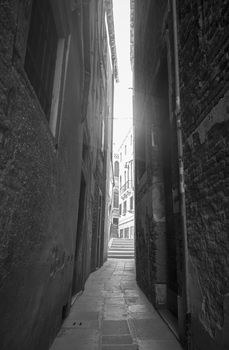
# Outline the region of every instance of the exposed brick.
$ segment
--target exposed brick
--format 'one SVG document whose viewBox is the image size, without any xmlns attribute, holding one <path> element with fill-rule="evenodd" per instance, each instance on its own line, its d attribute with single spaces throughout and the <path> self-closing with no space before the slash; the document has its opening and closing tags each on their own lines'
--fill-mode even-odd
<svg viewBox="0 0 229 350">
<path fill-rule="evenodd" d="M 229 274 L 228 263 L 229 247 L 228 243 L 229 211 L 228 186 L 229 182 L 228 159 L 229 128 L 228 107 L 229 85 L 228 80 L 229 76 L 228 53 L 229 48 L 228 31 L 229 3 L 225 0 L 220 2 L 177 0 L 178 18 L 179 68 L 181 95 L 181 112 L 185 173 L 186 202 L 190 285 L 189 289 L 192 315 L 192 340 L 194 348 L 205 349 L 207 343 L 210 349 L 223 348 L 220 338 L 221 331 L 224 327 L 225 311 L 223 307 L 224 297 L 228 292 L 228 280 Z M 165 258 L 169 264 L 166 269 L 168 274 L 166 282 L 169 288 L 171 282 L 176 280 L 176 276 L 171 271 L 169 265 L 177 258 L 177 271 L 178 294 L 181 299 L 185 292 L 183 262 L 184 254 L 179 207 L 178 166 L 176 136 L 176 124 L 174 120 L 175 100 L 173 42 L 172 11 L 167 14 L 164 1 L 160 5 L 147 1 L 143 4 L 137 0 L 135 4 L 135 57 L 134 68 L 135 96 L 134 117 L 136 121 L 136 156 L 143 152 L 138 150 L 142 148 L 138 131 L 138 124 L 147 124 L 142 138 L 146 140 L 144 159 L 137 159 L 136 164 L 136 221 L 137 229 L 136 238 L 137 274 L 139 283 L 151 300 L 155 300 L 154 292 L 149 288 L 156 280 L 155 271 L 159 270 L 159 264 L 155 258 L 166 250 Z M 159 178 L 165 186 L 165 215 L 167 225 L 164 229 L 167 237 L 167 247 L 161 250 L 154 232 L 163 233 L 153 225 L 147 225 L 147 219 L 152 220 L 155 197 L 148 197 L 152 190 L 152 179 L 161 167 L 166 175 Z M 169 70 L 167 88 L 170 94 L 170 106 L 173 113 L 170 117 L 170 131 L 166 134 L 166 125 L 163 113 L 163 82 L 166 72 L 160 73 L 167 54 Z M 159 125 L 157 131 L 159 153 L 155 152 L 150 139 L 151 126 Z M 171 238 L 174 229 L 176 245 L 171 245 Z M 171 184 L 173 193 L 172 204 L 169 194 Z M 139 174 L 146 172 L 139 181 Z M 169 171 L 168 162 L 172 163 Z M 170 151 L 171 155 L 166 157 Z"/>
</svg>

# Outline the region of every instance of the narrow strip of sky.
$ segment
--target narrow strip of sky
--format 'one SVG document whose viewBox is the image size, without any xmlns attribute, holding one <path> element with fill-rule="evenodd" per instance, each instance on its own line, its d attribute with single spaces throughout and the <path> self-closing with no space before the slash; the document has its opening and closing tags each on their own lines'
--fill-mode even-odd
<svg viewBox="0 0 229 350">
<path fill-rule="evenodd" d="M 113 0 L 114 19 L 116 43 L 118 66 L 119 78 L 120 82 L 115 84 L 114 103 L 114 141 L 117 145 L 122 141 L 128 130 L 132 124 L 132 88 L 132 73 L 130 63 L 130 0 Z"/>
</svg>

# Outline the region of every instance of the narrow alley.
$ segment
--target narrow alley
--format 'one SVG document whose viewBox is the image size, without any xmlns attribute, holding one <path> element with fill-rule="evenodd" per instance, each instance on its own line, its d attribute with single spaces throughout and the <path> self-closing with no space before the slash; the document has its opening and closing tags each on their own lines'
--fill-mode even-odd
<svg viewBox="0 0 229 350">
<path fill-rule="evenodd" d="M 182 349 L 175 337 L 156 311 L 136 284 L 135 267 L 134 259 L 109 259 L 100 269 L 91 274 L 85 285 L 85 289 L 82 294 L 75 302 L 72 307 L 69 315 L 66 319 L 50 350 L 155 350 L 180 350 Z"/>
<path fill-rule="evenodd" d="M 0 0 L 0 350 L 182 350 L 229 350 L 229 94 L 229 0 Z"/>
</svg>

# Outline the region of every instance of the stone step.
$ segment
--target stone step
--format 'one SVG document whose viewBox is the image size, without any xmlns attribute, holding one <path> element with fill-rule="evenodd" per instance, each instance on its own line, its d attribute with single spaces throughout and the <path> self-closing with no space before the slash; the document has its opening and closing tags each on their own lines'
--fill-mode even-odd
<svg viewBox="0 0 229 350">
<path fill-rule="evenodd" d="M 121 247 L 125 246 L 128 247 L 134 247 L 134 245 L 132 244 L 118 244 L 114 243 L 113 245 L 112 243 L 112 246 L 116 246 Z"/>
<path fill-rule="evenodd" d="M 120 244 L 113 244 L 110 246 L 124 247 L 132 247 L 130 248 L 134 247 L 134 245 L 130 245 L 122 244 L 118 245 Z"/>
<path fill-rule="evenodd" d="M 112 254 L 107 256 L 109 257 L 107 258 L 118 258 L 116 259 L 123 258 L 134 258 L 134 254 L 130 255 L 131 254 L 125 255 L 120 254 L 118 255 Z"/>
<path fill-rule="evenodd" d="M 132 239 L 117 239 L 117 238 L 112 240 L 112 243 L 108 251 L 108 258 L 123 259 L 134 259 L 134 240 Z"/>
<path fill-rule="evenodd" d="M 117 252 L 124 253 L 129 253 L 134 252 L 134 249 L 119 249 L 111 248 L 110 247 L 109 252 L 116 252 L 119 253 Z"/>
<path fill-rule="evenodd" d="M 108 255 L 108 258 L 123 259 L 134 259 L 134 254 L 132 255 Z"/>
<path fill-rule="evenodd" d="M 129 243 L 123 242 L 124 243 L 120 242 L 113 242 L 112 244 L 123 246 L 121 245 L 127 245 L 134 246 L 134 243 L 132 242 Z"/>
<path fill-rule="evenodd" d="M 113 238 L 113 242 L 126 243 L 134 243 L 134 240 L 132 239 L 121 239 Z"/>
</svg>

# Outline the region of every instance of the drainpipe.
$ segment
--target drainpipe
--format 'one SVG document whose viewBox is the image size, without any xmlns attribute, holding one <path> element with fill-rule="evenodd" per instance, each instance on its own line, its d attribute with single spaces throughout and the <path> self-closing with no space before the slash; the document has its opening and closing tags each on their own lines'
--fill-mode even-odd
<svg viewBox="0 0 229 350">
<path fill-rule="evenodd" d="M 184 168 L 183 155 L 182 129 L 181 126 L 181 116 L 180 93 L 179 68 L 178 44 L 177 19 L 176 0 L 172 0 L 173 29 L 174 49 L 175 82 L 176 107 L 175 111 L 177 135 L 178 149 L 179 173 L 180 204 L 181 214 L 181 227 L 183 243 L 183 250 L 184 286 L 184 295 L 185 317 L 185 337 L 187 349 L 190 349 L 190 325 L 191 317 L 190 310 L 189 287 L 188 262 L 188 250 L 187 227 L 186 216 L 185 193 Z"/>
</svg>

